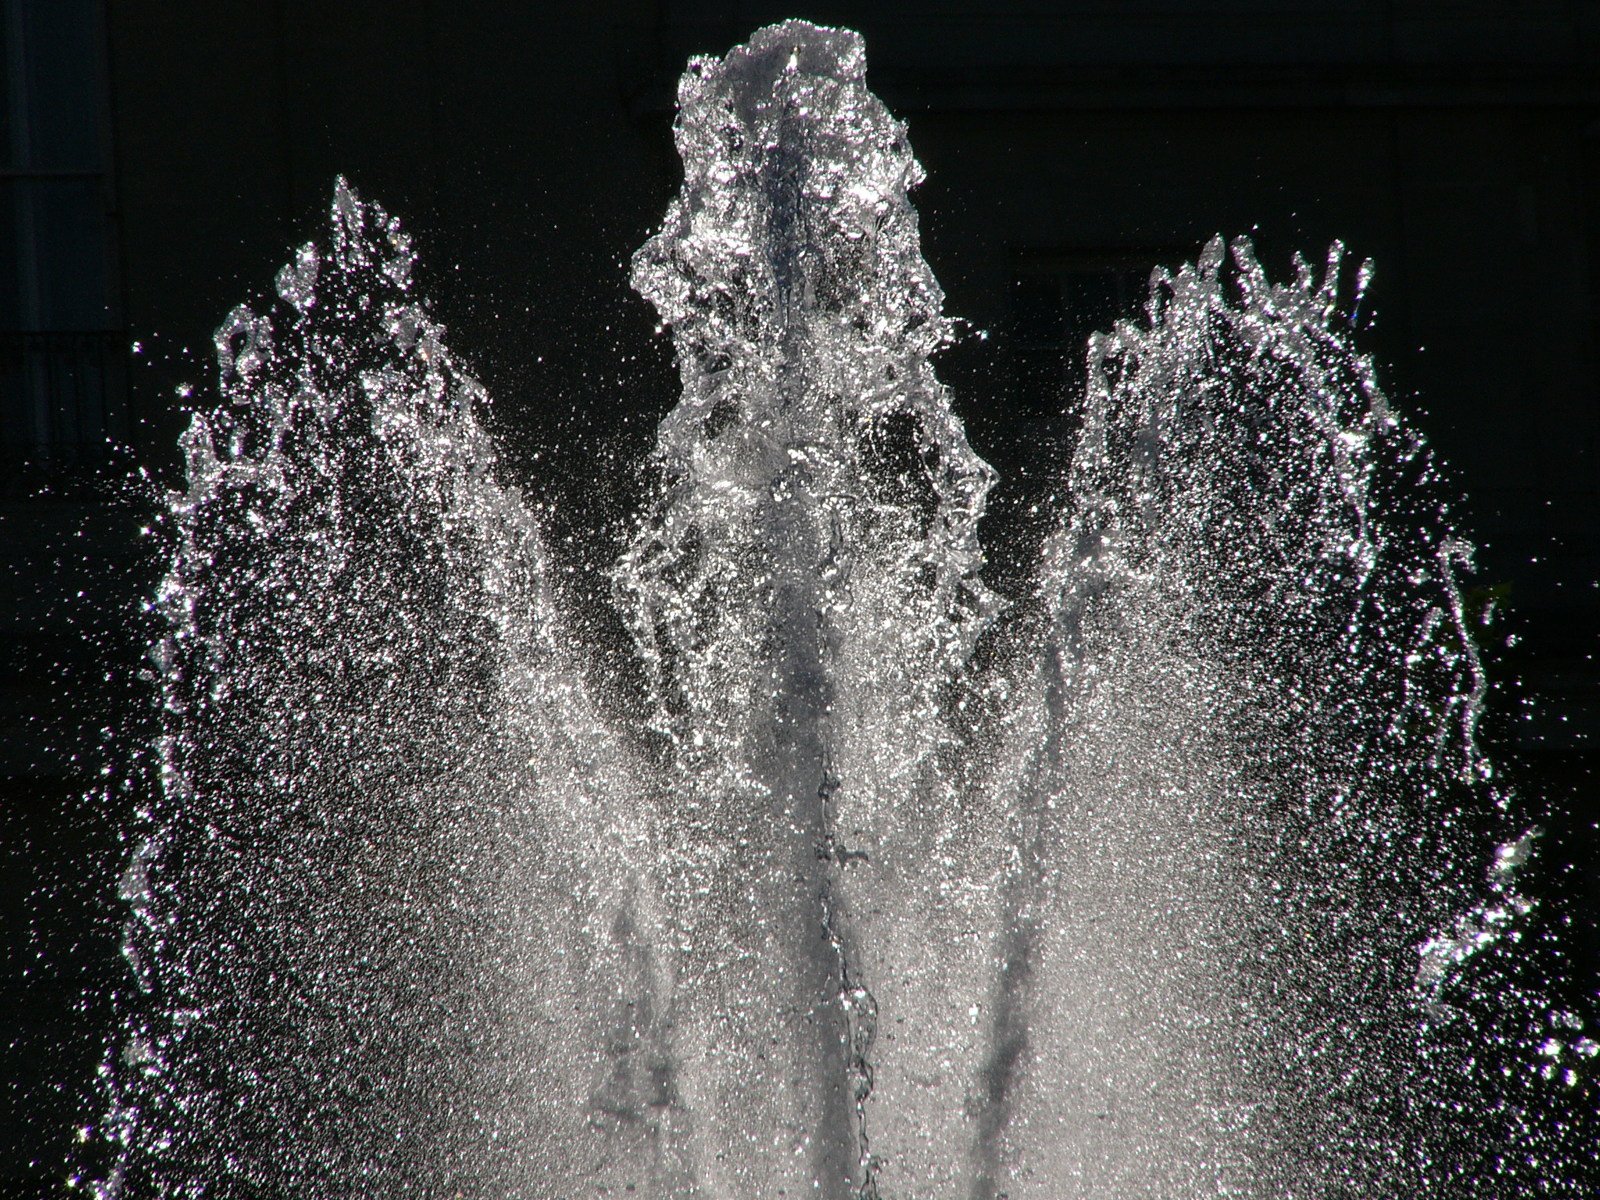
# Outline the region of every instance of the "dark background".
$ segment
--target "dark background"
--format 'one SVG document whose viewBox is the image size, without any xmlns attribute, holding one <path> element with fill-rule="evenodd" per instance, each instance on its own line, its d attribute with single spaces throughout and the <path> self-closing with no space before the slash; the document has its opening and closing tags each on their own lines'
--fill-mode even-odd
<svg viewBox="0 0 1600 1200">
<path fill-rule="evenodd" d="M 436 310 L 497 401 L 493 422 L 514 471 L 560 507 L 553 539 L 596 593 L 607 542 L 632 506 L 653 424 L 677 393 L 667 345 L 626 283 L 627 259 L 653 228 L 680 177 L 669 134 L 675 81 L 689 53 L 721 53 L 761 25 L 793 14 L 866 34 L 872 87 L 904 118 L 930 179 L 918 194 L 926 254 L 948 292 L 948 310 L 992 335 L 962 340 L 940 363 L 977 447 L 1004 471 L 991 538 L 1019 529 L 1016 499 L 1060 468 L 1073 434 L 1063 410 L 1086 332 L 1135 307 L 1151 265 L 1190 259 L 1211 233 L 1254 233 L 1264 264 L 1281 278 L 1295 248 L 1317 259 L 1335 237 L 1377 263 L 1374 325 L 1364 336 L 1392 396 L 1451 465 L 1486 583 L 1504 590 L 1518 644 L 1500 655 L 1493 741 L 1550 827 L 1544 885 L 1579 916 L 1597 911 L 1594 775 L 1600 706 L 1600 9 L 1592 0 L 996 0 L 783 5 L 627 0 L 532 4 L 431 0 L 0 0 L 0 726 L 0 1195 L 55 1195 L 67 1174 L 73 1127 L 98 1118 L 90 1086 L 110 1027 L 108 992 L 118 981 L 118 828 L 128 801 L 95 794 L 119 744 L 141 737 L 140 604 L 157 573 L 139 492 L 122 484 L 134 462 L 172 482 L 183 385 L 208 385 L 210 333 L 234 303 L 265 291 L 292 244 L 320 236 L 336 173 L 401 217 L 416 236 Z"/>
</svg>

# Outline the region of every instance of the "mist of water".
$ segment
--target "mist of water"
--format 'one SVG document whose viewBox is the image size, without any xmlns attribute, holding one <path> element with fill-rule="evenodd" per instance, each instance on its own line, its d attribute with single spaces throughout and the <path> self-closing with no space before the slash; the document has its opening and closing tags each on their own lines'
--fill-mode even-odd
<svg viewBox="0 0 1600 1200">
<path fill-rule="evenodd" d="M 1153 277 L 1144 314 L 1094 339 L 1075 452 L 1059 469 L 1055 520 L 1026 593 L 1002 598 L 985 586 L 978 526 L 996 474 L 975 454 L 930 361 L 953 337 L 907 195 L 922 177 L 901 125 L 868 90 L 858 36 L 790 21 L 684 75 L 676 133 L 686 181 L 632 275 L 672 336 L 684 387 L 657 443 L 660 484 L 612 578 L 649 694 L 634 704 L 586 662 L 587 627 L 557 591 L 535 511 L 502 469 L 480 420 L 488 397 L 448 350 L 412 280 L 414 250 L 398 222 L 339 183 L 326 238 L 302 248 L 277 277 L 277 303 L 234 311 L 216 335 L 221 394 L 184 436 L 188 483 L 165 507 L 172 565 L 155 601 L 161 728 L 126 876 L 127 1029 L 106 1071 L 108 1167 L 90 1184 L 100 1196 L 777 1197 L 1321 1197 L 1579 1195 L 1592 1146 L 1592 1039 L 1541 985 L 1561 952 L 1522 932 L 1537 905 L 1516 878 L 1538 839 L 1476 741 L 1487 692 L 1482 614 L 1465 581 L 1473 552 L 1451 524 L 1428 452 L 1384 398 L 1349 315 L 1372 271 L 1329 260 L 1273 284 L 1243 240 Z"/>
</svg>

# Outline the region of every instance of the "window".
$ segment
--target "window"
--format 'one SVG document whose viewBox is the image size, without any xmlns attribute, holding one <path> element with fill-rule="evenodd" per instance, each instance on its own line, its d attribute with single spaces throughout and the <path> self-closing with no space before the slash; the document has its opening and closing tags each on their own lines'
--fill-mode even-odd
<svg viewBox="0 0 1600 1200">
<path fill-rule="evenodd" d="M 0 56 L 4 93 L 0 98 L 0 150 L 4 156 L 0 177 L 0 444 L 11 481 L 19 464 L 50 474 L 90 464 L 107 453 L 108 441 L 126 439 L 126 345 L 113 304 L 114 253 L 106 69 L 101 4 L 94 0 L 0 0 Z"/>
</svg>

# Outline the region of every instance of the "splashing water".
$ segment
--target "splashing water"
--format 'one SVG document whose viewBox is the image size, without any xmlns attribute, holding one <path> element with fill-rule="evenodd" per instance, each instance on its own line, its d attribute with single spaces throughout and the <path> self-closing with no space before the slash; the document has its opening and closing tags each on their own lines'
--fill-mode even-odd
<svg viewBox="0 0 1600 1200">
<path fill-rule="evenodd" d="M 1429 456 L 1389 407 L 1353 341 L 1337 246 L 1323 271 L 1272 284 L 1245 243 L 1212 242 L 1194 265 L 1153 275 L 1145 315 L 1093 340 L 1081 432 L 1030 593 L 1004 600 L 984 586 L 978 526 L 995 474 L 973 451 L 929 360 L 952 336 L 906 194 L 922 178 L 901 126 L 866 88 L 859 37 L 790 21 L 684 75 L 677 132 L 686 182 L 632 276 L 674 337 L 684 394 L 659 427 L 660 488 L 612 578 L 649 687 L 650 731 L 629 730 L 579 657 L 586 635 L 555 593 L 534 511 L 501 476 L 479 416 L 488 399 L 450 353 L 411 280 L 415 252 L 396 221 L 338 184 L 327 243 L 303 247 L 277 277 L 279 305 L 233 312 L 216 337 L 222 400 L 184 435 L 188 486 L 168 503 L 172 564 L 156 600 L 162 733 L 123 886 L 133 984 L 119 1053 L 105 1068 L 111 1165 L 91 1187 L 108 1196 L 1252 1197 L 1580 1195 L 1593 1135 L 1594 1040 L 1541 986 L 1560 952 L 1523 931 L 1536 905 L 1517 877 L 1535 847 L 1475 738 L 1487 690 L 1464 573 L 1472 551 L 1450 528 Z"/>
</svg>

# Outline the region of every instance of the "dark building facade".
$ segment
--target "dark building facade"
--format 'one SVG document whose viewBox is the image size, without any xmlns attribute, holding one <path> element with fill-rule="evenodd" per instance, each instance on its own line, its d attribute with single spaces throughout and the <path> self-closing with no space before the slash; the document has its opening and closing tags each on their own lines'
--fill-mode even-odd
<svg viewBox="0 0 1600 1200">
<path fill-rule="evenodd" d="M 903 119 L 929 176 L 919 195 L 925 247 L 955 315 L 988 332 L 951 347 L 942 366 L 977 447 L 1003 470 L 994 522 L 1023 525 L 1016 502 L 1065 464 L 1086 334 L 1138 309 L 1150 267 L 1189 260 L 1212 233 L 1251 235 L 1269 272 L 1287 274 L 1293 250 L 1318 259 L 1335 239 L 1377 264 L 1369 344 L 1394 402 L 1428 435 L 1466 496 L 1464 524 L 1482 542 L 1481 579 L 1507 597 L 1519 641 L 1500 658 L 1505 690 L 1538 697 L 1530 718 L 1497 725 L 1500 748 L 1550 806 L 1553 853 L 1581 866 L 1571 885 L 1594 887 L 1594 748 L 1600 733 L 1600 8 L 1586 0 L 1087 0 L 778 5 L 671 0 L 528 4 L 279 0 L 0 0 L 0 438 L 0 594 L 3 966 L 0 976 L 0 1193 L 52 1195 L 69 1170 L 72 1128 L 95 1117 L 92 1078 L 108 1033 L 106 991 L 117 983 L 118 803 L 94 798 L 101 771 L 141 719 L 139 607 L 155 571 L 133 464 L 170 483 L 185 401 L 210 383 L 210 333 L 234 303 L 265 291 L 292 246 L 318 234 L 337 174 L 400 216 L 416 235 L 435 308 L 495 399 L 494 429 L 535 492 L 561 502 L 556 520 L 593 603 L 603 589 L 598 553 L 630 506 L 655 422 L 677 393 L 668 349 L 626 282 L 628 257 L 652 229 L 679 180 L 670 132 L 675 81 L 690 53 L 720 53 L 762 25 L 794 14 L 865 33 L 873 87 Z"/>
</svg>

